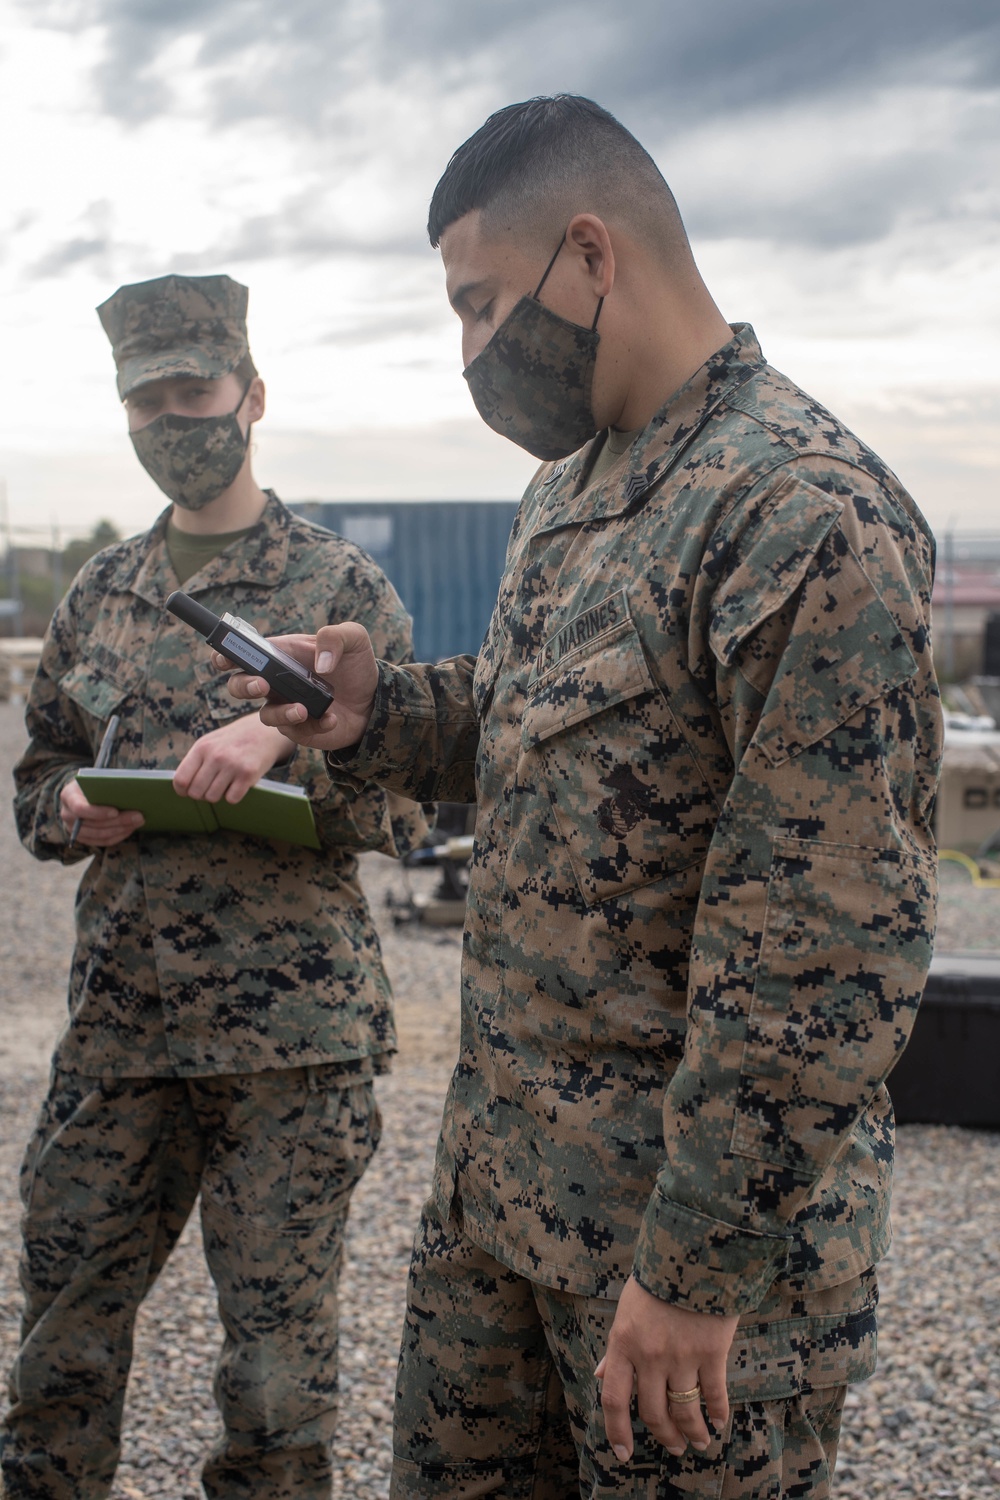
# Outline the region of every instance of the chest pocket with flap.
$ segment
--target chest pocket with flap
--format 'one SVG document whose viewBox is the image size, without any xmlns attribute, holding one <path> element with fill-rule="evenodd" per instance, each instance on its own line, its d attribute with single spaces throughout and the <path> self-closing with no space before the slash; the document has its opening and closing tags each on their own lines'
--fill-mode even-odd
<svg viewBox="0 0 1000 1500">
<path fill-rule="evenodd" d="M 143 675 L 138 667 L 101 642 L 91 640 L 86 647 L 86 653 L 58 682 L 59 689 L 82 709 L 99 720 L 105 721 L 118 709 L 129 695 L 141 692 Z"/>
<path fill-rule="evenodd" d="M 671 712 L 666 697 L 654 681 L 633 622 L 628 620 L 565 658 L 539 678 L 522 714 L 522 748 L 539 756 L 542 777 L 583 898 L 591 906 L 679 872 L 702 860 L 707 852 L 719 813 L 713 796 Z"/>
<path fill-rule="evenodd" d="M 210 661 L 198 659 L 194 665 L 197 697 L 203 711 L 217 726 L 257 711 L 253 704 L 248 705 L 234 698 L 228 691 L 229 673 L 216 671 Z"/>
</svg>

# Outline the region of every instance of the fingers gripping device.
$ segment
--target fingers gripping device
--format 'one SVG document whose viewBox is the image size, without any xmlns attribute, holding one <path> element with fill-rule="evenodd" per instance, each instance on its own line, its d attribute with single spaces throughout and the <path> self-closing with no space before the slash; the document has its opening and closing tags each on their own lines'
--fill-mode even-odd
<svg viewBox="0 0 1000 1500">
<path fill-rule="evenodd" d="M 266 640 L 251 624 L 229 613 L 218 616 L 181 590 L 175 590 L 165 601 L 168 610 L 203 636 L 212 647 L 242 670 L 261 677 L 278 697 L 304 705 L 311 718 L 320 719 L 335 697 L 331 688 L 291 657 Z"/>
</svg>

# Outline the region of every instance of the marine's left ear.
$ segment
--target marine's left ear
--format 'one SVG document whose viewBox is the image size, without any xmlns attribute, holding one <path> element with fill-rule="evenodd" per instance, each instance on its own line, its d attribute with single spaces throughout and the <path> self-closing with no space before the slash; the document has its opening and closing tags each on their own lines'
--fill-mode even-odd
<svg viewBox="0 0 1000 1500">
<path fill-rule="evenodd" d="M 605 298 L 613 287 L 615 276 L 615 256 L 610 234 L 603 220 L 593 213 L 581 213 L 574 216 L 567 227 L 565 242 L 570 253 L 575 256 L 589 278 L 592 290 L 598 298 Z"/>
</svg>

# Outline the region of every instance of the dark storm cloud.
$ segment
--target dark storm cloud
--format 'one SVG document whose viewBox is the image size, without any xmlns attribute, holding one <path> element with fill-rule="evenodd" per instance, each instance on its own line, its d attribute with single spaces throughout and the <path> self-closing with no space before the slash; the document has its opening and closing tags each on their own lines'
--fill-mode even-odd
<svg viewBox="0 0 1000 1500">
<path fill-rule="evenodd" d="M 970 87 L 994 86 L 1000 79 L 1000 15 L 994 0 L 838 0 L 838 5 L 768 0 L 742 6 L 730 0 L 634 0 L 611 16 L 605 0 L 553 0 L 542 9 L 532 0 L 487 6 L 455 4 L 455 0 L 384 0 L 374 9 L 339 0 L 160 0 L 20 0 L 33 19 L 68 27 L 103 26 L 108 51 L 98 79 L 106 108 L 131 120 L 148 116 L 163 108 L 161 87 L 148 90 L 149 73 L 163 47 L 182 34 L 200 37 L 200 63 L 224 74 L 215 97 L 220 114 L 253 113 L 317 123 L 326 117 L 338 93 L 360 62 L 384 82 L 403 78 L 418 64 L 453 79 L 465 65 L 475 78 L 492 79 L 505 99 L 570 86 L 634 117 L 676 125 L 689 122 L 691 109 L 719 116 L 789 100 L 881 85 L 901 77 L 948 80 Z M 240 66 L 252 51 L 253 68 Z"/>
<path fill-rule="evenodd" d="M 670 177 L 669 142 L 683 142 L 698 126 L 732 127 L 730 155 L 738 155 L 745 125 L 783 110 L 764 160 L 750 162 L 734 179 L 722 160 L 707 175 L 727 183 L 721 194 L 710 182 L 686 182 L 682 207 L 695 236 L 761 235 L 813 246 L 871 243 L 901 222 L 959 216 L 981 176 L 986 200 L 996 189 L 988 154 L 997 137 L 995 119 L 977 140 L 964 123 L 946 123 L 939 140 L 903 151 L 844 151 L 845 176 L 832 182 L 829 141 L 818 171 L 812 175 L 787 114 L 791 107 L 843 107 L 847 120 L 874 97 L 901 84 L 951 86 L 972 101 L 1000 85 L 1000 11 L 995 0 L 842 0 L 836 6 L 813 0 L 698 0 L 632 0 L 612 14 L 605 0 L 508 0 L 502 5 L 457 4 L 455 0 L 336 0 L 95 0 L 20 0 L 35 21 L 73 28 L 96 26 L 104 30 L 105 53 L 94 80 L 105 110 L 132 123 L 152 118 L 171 108 L 172 81 L 160 65 L 165 49 L 181 35 L 197 41 L 195 73 L 206 82 L 205 107 L 219 126 L 259 117 L 282 122 L 344 163 L 363 164 L 368 146 L 358 131 L 353 90 L 362 79 L 395 88 L 424 120 L 435 93 L 466 86 L 494 105 L 563 88 L 597 97 L 646 143 L 666 150 Z M 222 257 L 311 256 L 356 248 L 390 253 L 416 251 L 417 238 L 354 246 L 350 236 L 271 214 L 247 221 L 218 253 Z M 792 178 L 782 182 L 784 144 Z M 428 172 L 430 187 L 445 155 Z"/>
<path fill-rule="evenodd" d="M 994 0 L 841 0 L 835 5 L 768 0 L 739 5 L 730 0 L 634 0 L 611 15 L 603 0 L 539 7 L 530 3 L 491 7 L 455 6 L 452 0 L 387 0 L 385 11 L 396 57 L 451 61 L 498 55 L 500 82 L 509 82 L 513 98 L 566 86 L 595 97 L 640 127 L 642 121 L 686 127 L 694 115 L 724 116 L 759 107 L 847 91 L 854 93 L 904 77 L 957 81 L 969 86 L 995 86 L 1000 79 L 1000 15 Z"/>
</svg>

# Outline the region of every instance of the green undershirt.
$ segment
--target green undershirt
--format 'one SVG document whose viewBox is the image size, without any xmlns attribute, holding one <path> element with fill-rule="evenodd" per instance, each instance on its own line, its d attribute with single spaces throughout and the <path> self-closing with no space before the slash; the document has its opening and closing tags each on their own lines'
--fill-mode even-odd
<svg viewBox="0 0 1000 1500">
<path fill-rule="evenodd" d="M 586 482 L 589 487 L 621 462 L 631 448 L 641 429 L 630 431 L 621 431 L 610 426 L 606 431 L 605 440 L 593 463 Z"/>
<path fill-rule="evenodd" d="M 190 578 L 235 542 L 249 535 L 254 526 L 231 532 L 215 534 L 193 534 L 180 530 L 171 518 L 167 524 L 165 541 L 170 561 L 179 583 L 183 585 Z"/>
</svg>

